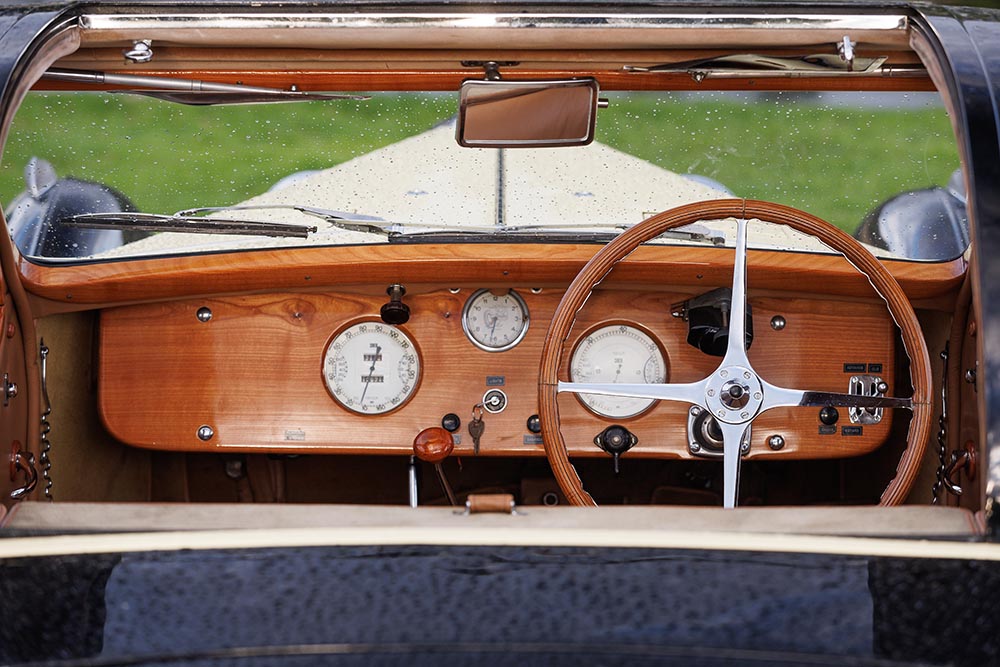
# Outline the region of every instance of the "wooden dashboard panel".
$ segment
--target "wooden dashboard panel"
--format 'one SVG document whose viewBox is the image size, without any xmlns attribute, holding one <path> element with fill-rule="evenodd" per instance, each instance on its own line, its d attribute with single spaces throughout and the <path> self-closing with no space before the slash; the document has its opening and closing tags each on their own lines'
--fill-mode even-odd
<svg viewBox="0 0 1000 667">
<path fill-rule="evenodd" d="M 464 303 L 480 284 L 457 290 L 429 289 L 405 296 L 413 315 L 401 328 L 414 340 L 422 359 L 422 380 L 412 400 L 393 412 L 378 417 L 353 414 L 333 400 L 322 378 L 322 355 L 334 334 L 352 322 L 376 320 L 386 297 L 347 293 L 287 293 L 208 298 L 114 308 L 102 311 L 99 366 L 99 412 L 113 435 L 130 445 L 166 450 L 409 454 L 414 436 L 423 428 L 440 425 L 443 414 L 455 413 L 463 420 L 456 455 L 473 454 L 467 428 L 474 406 L 490 386 L 500 383 L 510 402 L 502 413 L 485 415 L 482 456 L 544 456 L 539 438 L 527 430 L 526 421 L 537 412 L 537 376 L 540 353 L 548 322 L 563 291 L 515 287 L 530 309 L 531 321 L 525 338 L 512 350 L 490 353 L 474 347 L 460 325 Z M 780 386 L 846 392 L 852 367 L 879 363 L 894 395 L 895 330 L 885 308 L 870 302 L 769 297 L 751 298 L 756 338 L 748 355 L 762 377 Z M 670 315 L 672 304 L 690 298 L 690 292 L 598 289 L 582 311 L 566 348 L 564 368 L 574 343 L 590 328 L 604 321 L 636 323 L 655 335 L 666 352 L 671 381 L 684 382 L 702 379 L 720 362 L 685 343 L 687 323 Z M 821 435 L 817 408 L 773 410 L 755 421 L 750 457 L 823 458 L 858 455 L 878 447 L 888 436 L 892 418 L 843 433 L 841 426 L 850 426 L 845 409 L 834 433 Z M 592 443 L 595 436 L 612 423 L 623 424 L 640 438 L 628 457 L 687 457 L 687 406 L 664 401 L 636 418 L 610 421 L 591 414 L 570 394 L 560 398 L 566 440 L 575 456 L 607 456 Z M 776 453 L 766 445 L 768 436 L 782 434 L 786 446 Z M 768 325 L 773 315 L 783 315 L 788 325 L 778 332 Z M 205 442 L 196 435 L 201 426 L 210 426 L 214 435 Z M 211 308 L 212 318 L 202 323 L 196 314 L 200 308 Z"/>
</svg>

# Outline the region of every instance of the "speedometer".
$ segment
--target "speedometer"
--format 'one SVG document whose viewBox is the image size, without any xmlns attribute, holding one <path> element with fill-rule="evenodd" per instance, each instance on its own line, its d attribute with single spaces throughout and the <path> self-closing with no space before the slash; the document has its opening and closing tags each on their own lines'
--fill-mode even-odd
<svg viewBox="0 0 1000 667">
<path fill-rule="evenodd" d="M 634 326 L 623 324 L 601 326 L 590 332 L 579 341 L 571 357 L 570 374 L 572 382 L 601 383 L 664 383 L 667 379 L 667 367 L 665 357 L 658 343 L 650 335 Z M 638 415 L 651 407 L 657 401 L 650 399 L 588 394 L 578 394 L 578 399 L 590 410 L 598 415 L 609 418 L 626 418 Z"/>
<path fill-rule="evenodd" d="M 400 329 L 377 321 L 355 323 L 339 332 L 332 340 L 324 353 L 323 374 L 327 388 L 335 400 L 347 409 L 360 414 L 375 415 L 389 412 L 401 406 L 411 398 L 420 380 L 420 359 L 413 341 Z"/>
</svg>

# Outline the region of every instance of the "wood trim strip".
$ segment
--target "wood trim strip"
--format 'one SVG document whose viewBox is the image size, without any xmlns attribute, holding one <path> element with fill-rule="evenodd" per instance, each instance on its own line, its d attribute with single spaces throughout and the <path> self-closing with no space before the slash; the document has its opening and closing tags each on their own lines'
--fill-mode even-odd
<svg viewBox="0 0 1000 667">
<path fill-rule="evenodd" d="M 516 77 L 525 79 L 594 77 L 603 90 L 678 90 L 682 91 L 753 90 L 896 91 L 934 91 L 935 87 L 928 76 L 882 77 L 867 76 L 861 77 L 834 76 L 801 78 L 759 77 L 739 79 L 707 78 L 699 83 L 686 73 L 641 73 L 592 69 L 550 69 L 526 70 L 518 69 Z M 179 69 L 156 72 L 160 76 L 226 82 L 238 81 L 243 84 L 287 89 L 293 85 L 304 91 L 456 91 L 465 79 L 482 77 L 480 71 L 475 69 L 432 70 L 422 69 L 399 70 L 361 69 L 334 72 L 245 70 L 213 71 Z M 35 90 L 79 90 L 80 84 L 44 80 L 36 83 Z M 136 70 L 119 71 L 114 73 L 137 74 Z M 108 86 L 103 89 L 124 89 L 120 86 Z M 101 90 L 99 86 L 88 90 Z"/>
<path fill-rule="evenodd" d="M 504 244 L 402 245 L 377 245 L 247 251 L 73 265 L 39 265 L 22 258 L 18 261 L 23 284 L 30 293 L 48 302 L 48 312 L 73 309 L 206 295 L 356 286 L 369 288 L 393 282 L 440 284 L 443 275 L 458 286 L 471 283 L 486 285 L 526 284 L 532 286 L 563 285 L 573 279 L 601 246 L 589 244 Z M 814 292 L 851 298 L 872 293 L 866 280 L 839 256 L 792 252 L 750 251 L 751 285 L 754 289 L 786 291 L 791 284 L 797 292 Z M 670 284 L 679 286 L 726 285 L 730 281 L 734 257 L 731 249 L 678 246 L 642 246 L 617 267 L 608 285 L 639 284 L 662 286 L 665 266 L 670 268 Z M 949 296 L 959 287 L 966 268 L 964 259 L 941 263 L 890 261 L 884 263 L 910 299 L 921 300 Z"/>
</svg>

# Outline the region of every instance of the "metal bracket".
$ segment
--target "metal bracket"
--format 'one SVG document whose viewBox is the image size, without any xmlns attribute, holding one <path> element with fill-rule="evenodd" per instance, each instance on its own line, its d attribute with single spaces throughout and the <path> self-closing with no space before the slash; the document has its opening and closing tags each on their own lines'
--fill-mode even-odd
<svg viewBox="0 0 1000 667">
<path fill-rule="evenodd" d="M 483 68 L 485 72 L 485 80 L 499 81 L 503 78 L 499 70 L 500 67 L 512 67 L 520 65 L 520 61 L 482 61 L 464 60 L 460 62 L 463 67 L 478 68 Z"/>
<path fill-rule="evenodd" d="M 17 384 L 9 379 L 9 373 L 3 373 L 3 406 L 7 407 L 12 399 L 16 397 L 18 393 L 18 389 Z"/>
<path fill-rule="evenodd" d="M 25 481 L 23 485 L 11 491 L 10 496 L 14 501 L 20 501 L 35 489 L 38 477 L 33 454 L 26 451 L 22 451 L 20 442 L 16 440 L 12 442 L 9 462 L 10 480 L 14 482 L 19 472 L 23 472 Z"/>
<path fill-rule="evenodd" d="M 845 35 L 837 45 L 837 49 L 840 56 L 848 65 L 848 71 L 853 71 L 854 60 L 855 58 L 854 49 L 856 45 L 850 38 L 851 37 Z"/>
<path fill-rule="evenodd" d="M 131 47 L 123 50 L 122 53 L 126 59 L 135 63 L 145 63 L 151 61 L 153 57 L 153 51 L 151 45 L 153 40 L 146 39 L 134 41 Z"/>
<path fill-rule="evenodd" d="M 855 375 L 850 378 L 848 393 L 855 395 L 874 397 L 884 397 L 888 390 L 888 385 L 881 377 L 873 375 Z M 883 408 L 862 408 L 852 407 L 849 411 L 850 422 L 856 424 L 869 425 L 881 423 L 883 416 Z"/>
</svg>

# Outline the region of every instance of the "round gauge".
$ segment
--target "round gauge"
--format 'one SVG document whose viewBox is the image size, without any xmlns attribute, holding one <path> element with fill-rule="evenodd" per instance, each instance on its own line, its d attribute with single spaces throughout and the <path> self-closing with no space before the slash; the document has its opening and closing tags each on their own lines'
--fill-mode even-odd
<svg viewBox="0 0 1000 667">
<path fill-rule="evenodd" d="M 472 294 L 464 306 L 462 318 L 462 325 L 470 341 L 479 348 L 492 353 L 511 349 L 523 339 L 527 331 L 529 323 L 529 314 L 526 302 L 512 289 L 502 294 L 497 294 L 487 289 L 481 289 Z"/>
<path fill-rule="evenodd" d="M 570 365 L 570 374 L 572 382 L 603 383 L 665 383 L 667 378 L 667 369 L 664 355 L 658 343 L 649 334 L 631 325 L 615 324 L 600 327 L 590 332 L 579 341 L 572 355 Z M 577 394 L 578 399 L 591 411 L 598 415 L 609 418 L 626 418 L 635 416 L 650 408 L 657 401 L 649 399 L 587 394 Z"/>
<path fill-rule="evenodd" d="M 399 407 L 411 398 L 420 380 L 420 361 L 414 342 L 400 329 L 377 321 L 368 321 L 354 324 L 340 331 L 332 340 L 324 353 L 323 374 L 326 385 L 333 397 L 344 407 L 359 414 L 374 415 L 389 412 Z"/>
</svg>

